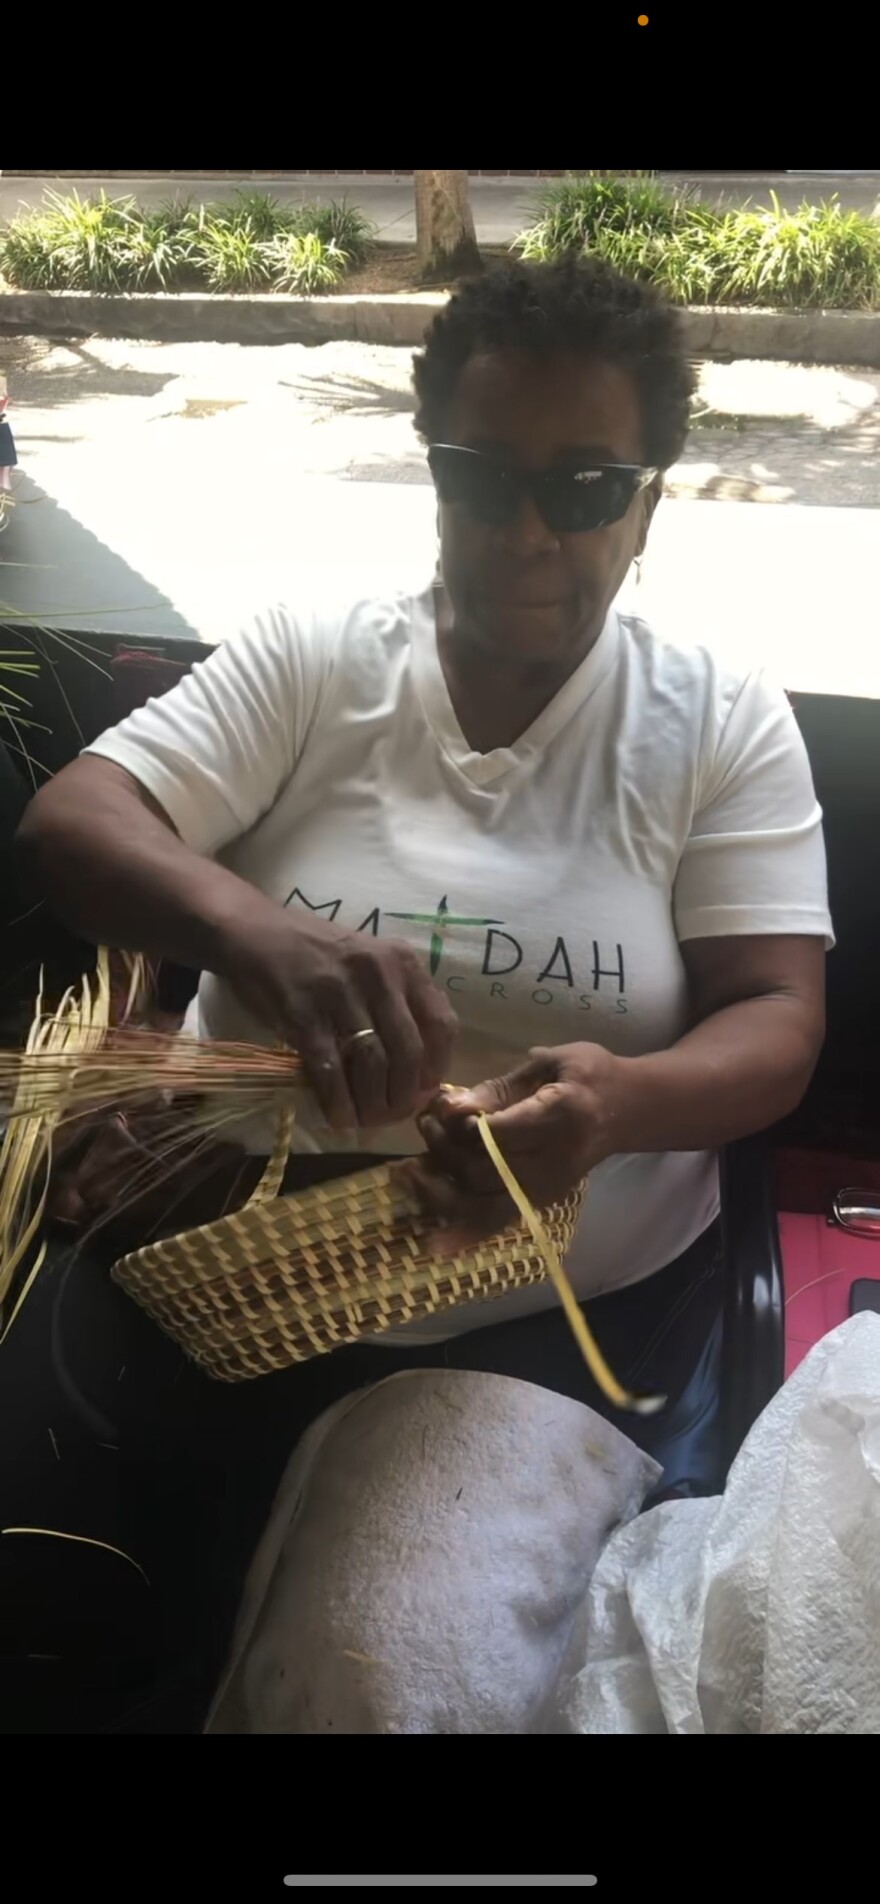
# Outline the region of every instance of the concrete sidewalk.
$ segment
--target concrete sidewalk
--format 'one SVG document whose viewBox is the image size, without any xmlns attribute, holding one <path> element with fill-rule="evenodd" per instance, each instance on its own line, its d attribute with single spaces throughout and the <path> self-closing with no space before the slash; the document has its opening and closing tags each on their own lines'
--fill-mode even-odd
<svg viewBox="0 0 880 1904">
<path fill-rule="evenodd" d="M 421 586 L 431 572 L 436 542 L 436 502 L 412 423 L 409 353 L 352 346 L 250 348 L 70 343 L 24 339 L 7 365 L 20 460 L 14 516 L 0 546 L 0 596 L 6 605 L 50 622 L 156 635 L 193 634 L 219 639 L 266 602 Z M 747 657 L 761 655 L 790 686 L 880 696 L 880 611 L 876 592 L 878 378 L 859 374 L 740 363 L 703 371 L 704 413 L 652 531 L 641 586 L 628 585 L 629 600 L 663 630 Z"/>
<path fill-rule="evenodd" d="M 146 465 L 161 473 L 182 466 L 191 489 L 212 492 L 218 470 L 236 472 L 236 489 L 271 485 L 282 494 L 310 475 L 369 482 L 429 484 L 424 452 L 414 433 L 411 350 L 338 341 L 316 347 L 281 343 L 270 346 L 133 342 L 92 337 L 83 342 L 37 337 L 12 338 L 0 346 L 22 471 L 53 492 L 60 462 L 77 470 L 83 450 L 98 450 L 109 488 L 123 479 L 121 465 L 128 462 L 135 479 Z M 880 373 L 742 360 L 701 365 L 700 397 L 683 459 L 670 474 L 669 487 L 675 496 L 880 509 Z"/>
<path fill-rule="evenodd" d="M 0 564 L 4 611 L 25 610 L 49 624 L 157 636 L 196 635 L 220 640 L 274 600 L 303 601 L 425 586 L 434 562 L 436 505 L 429 486 L 310 478 L 290 487 L 274 482 L 271 468 L 256 474 L 250 489 L 219 468 L 212 487 L 194 488 L 186 465 L 134 469 L 124 456 L 114 470 L 93 450 L 58 468 L 54 495 L 20 510 L 9 533 L 11 559 L 34 568 Z M 791 689 L 880 698 L 880 644 L 873 582 L 877 541 L 877 512 L 862 509 L 750 508 L 736 502 L 662 504 L 653 529 L 641 587 L 626 583 L 622 602 L 677 640 L 700 642 L 741 662 L 764 662 Z"/>
<path fill-rule="evenodd" d="M 243 175 L 239 178 L 207 176 L 203 179 L 162 174 L 98 177 L 91 175 L 37 178 L 1 173 L 0 178 L 0 218 L 10 219 L 23 209 L 37 207 L 48 190 L 90 196 L 104 189 L 110 197 L 132 196 L 145 205 L 154 205 L 175 196 L 199 203 L 226 201 L 240 189 L 265 191 L 285 203 L 321 202 L 345 197 L 358 204 L 376 226 L 380 241 L 406 245 L 414 242 L 415 228 L 412 177 L 353 173 Z M 664 185 L 692 188 L 708 201 L 737 207 L 748 201 L 766 205 L 773 190 L 788 209 L 805 198 L 816 203 L 836 192 L 846 208 L 872 212 L 880 211 L 880 172 L 855 176 L 828 174 L 750 174 L 698 173 L 659 174 Z M 541 181 L 531 178 L 474 178 L 471 182 L 471 197 L 478 238 L 485 245 L 508 245 L 532 218 Z"/>
</svg>

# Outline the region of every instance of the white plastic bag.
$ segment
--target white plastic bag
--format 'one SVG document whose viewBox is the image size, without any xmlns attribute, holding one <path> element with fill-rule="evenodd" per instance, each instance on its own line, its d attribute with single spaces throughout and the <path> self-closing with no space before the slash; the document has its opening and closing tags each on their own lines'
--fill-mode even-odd
<svg viewBox="0 0 880 1904">
<path fill-rule="evenodd" d="M 610 1538 L 593 1577 L 580 1644 L 583 1664 L 563 1701 L 568 1730 L 584 1733 L 880 1733 L 880 1317 L 865 1313 L 842 1325 L 817 1345 L 754 1426 L 731 1471 L 723 1498 L 661 1505 Z"/>
</svg>

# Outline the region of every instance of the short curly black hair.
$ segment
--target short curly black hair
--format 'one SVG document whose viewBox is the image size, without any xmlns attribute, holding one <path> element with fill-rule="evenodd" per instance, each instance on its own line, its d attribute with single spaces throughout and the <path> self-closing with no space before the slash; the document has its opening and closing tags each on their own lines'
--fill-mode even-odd
<svg viewBox="0 0 880 1904">
<path fill-rule="evenodd" d="M 562 350 L 600 357 L 630 372 L 642 404 L 646 463 L 665 470 L 679 458 L 686 438 L 695 377 L 685 351 L 677 314 L 650 286 L 631 280 L 598 258 L 570 256 L 555 264 L 504 262 L 465 282 L 430 326 L 423 349 L 413 360 L 417 431 L 426 443 L 443 440 L 450 401 L 461 369 L 475 352 L 513 347 L 540 356 Z"/>
</svg>

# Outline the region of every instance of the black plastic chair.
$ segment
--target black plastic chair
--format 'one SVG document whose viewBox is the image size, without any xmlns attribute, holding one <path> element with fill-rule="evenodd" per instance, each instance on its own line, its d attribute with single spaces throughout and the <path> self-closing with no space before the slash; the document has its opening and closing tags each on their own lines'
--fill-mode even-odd
<svg viewBox="0 0 880 1904">
<path fill-rule="evenodd" d="M 721 1158 L 721 1199 L 725 1270 L 721 1388 L 716 1470 L 720 1487 L 747 1433 L 783 1381 L 784 1358 L 784 1313 L 779 1241 L 774 1197 L 770 1146 L 766 1138 L 758 1137 L 728 1146 Z"/>
<path fill-rule="evenodd" d="M 880 896 L 880 701 L 840 696 L 797 694 L 791 699 L 810 757 L 815 785 L 824 815 L 831 909 L 837 944 L 827 963 L 827 1036 L 811 1087 L 797 1112 L 767 1135 L 730 1146 L 722 1162 L 722 1204 L 727 1282 L 722 1377 L 724 1437 L 723 1466 L 726 1471 L 753 1422 L 782 1382 L 784 1369 L 784 1276 L 779 1244 L 774 1161 L 779 1152 L 795 1146 L 800 1152 L 880 1159 Z"/>
</svg>

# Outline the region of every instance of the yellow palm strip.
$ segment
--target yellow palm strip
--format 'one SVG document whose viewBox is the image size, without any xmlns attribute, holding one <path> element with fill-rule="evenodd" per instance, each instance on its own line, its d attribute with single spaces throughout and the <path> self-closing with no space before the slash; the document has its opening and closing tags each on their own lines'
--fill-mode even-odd
<svg viewBox="0 0 880 1904">
<path fill-rule="evenodd" d="M 637 1397 L 622 1387 L 607 1364 L 592 1334 L 566 1274 L 557 1248 L 544 1223 L 516 1179 L 498 1146 L 485 1115 L 477 1118 L 478 1129 L 488 1155 L 531 1235 L 559 1297 L 567 1320 L 596 1384 L 616 1407 L 643 1415 L 653 1415 L 664 1406 L 666 1397 Z"/>
</svg>

